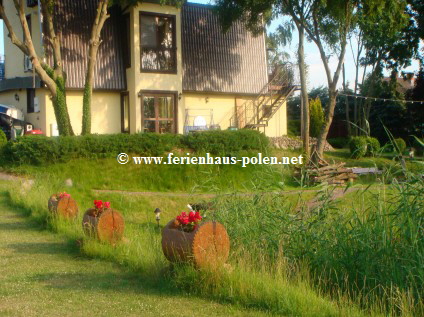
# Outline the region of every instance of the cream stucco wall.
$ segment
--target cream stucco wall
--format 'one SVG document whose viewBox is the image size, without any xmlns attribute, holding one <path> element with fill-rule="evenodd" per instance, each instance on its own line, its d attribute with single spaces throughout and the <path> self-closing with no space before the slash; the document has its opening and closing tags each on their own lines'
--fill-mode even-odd
<svg viewBox="0 0 424 317">
<path fill-rule="evenodd" d="M 43 89 L 37 89 L 35 97 L 38 99 L 39 108 L 40 112 L 27 113 L 27 89 L 20 89 L 18 90 L 13 90 L 2 92 L 0 94 L 0 104 L 10 105 L 14 106 L 22 111 L 24 115 L 25 120 L 33 125 L 35 129 L 41 129 L 44 133 L 46 126 L 45 106 L 46 102 L 46 91 Z M 20 101 L 16 100 L 15 94 L 17 95 L 19 100 Z"/>
<path fill-rule="evenodd" d="M 92 133 L 104 134 L 121 133 L 121 109 L 120 92 L 106 92 L 94 91 L 92 98 Z M 82 109 L 83 91 L 71 91 L 67 93 L 67 104 L 72 126 L 75 134 L 80 134 L 82 126 Z M 51 125 L 56 123 L 53 106 L 50 98 L 46 98 L 46 135 L 51 136 Z"/>
<path fill-rule="evenodd" d="M 245 97 L 233 95 L 223 95 L 188 93 L 184 93 L 182 100 L 186 111 L 184 111 L 190 115 L 190 122 L 187 124 L 192 126 L 193 116 L 203 116 L 208 122 L 209 118 L 208 114 L 212 111 L 213 117 L 213 123 L 219 125 L 223 131 L 235 123 L 230 121 L 233 117 L 236 110 L 236 106 L 241 105 L 246 102 L 253 99 L 255 97 Z M 259 129 L 270 137 L 280 136 L 287 134 L 286 102 L 283 105 L 272 118 L 269 122 L 267 127 Z M 185 123 L 185 116 L 179 120 L 179 126 L 183 127 Z"/>
<path fill-rule="evenodd" d="M 127 69 L 127 83 L 130 94 L 130 131 L 133 133 L 142 131 L 141 114 L 141 100 L 139 96 L 139 92 L 144 90 L 161 92 L 160 91 L 174 92 L 178 94 L 182 92 L 182 59 L 181 48 L 182 44 L 181 35 L 181 20 L 180 9 L 170 6 L 162 6 L 157 4 L 143 3 L 133 7 L 130 11 L 131 21 L 131 37 L 133 40 L 131 44 L 131 68 Z M 177 74 L 149 73 L 141 72 L 141 67 L 140 32 L 140 12 L 151 12 L 176 16 L 176 36 L 177 58 Z M 178 117 L 181 118 L 184 116 L 184 108 L 179 102 L 178 113 Z M 179 124 L 179 130 L 183 128 Z"/>
<path fill-rule="evenodd" d="M 24 55 L 20 49 L 13 44 L 8 36 L 8 30 L 4 25 L 3 31 L 5 58 L 6 62 L 5 65 L 5 77 L 8 78 L 32 76 L 32 71 L 24 72 Z M 38 6 L 31 8 L 26 8 L 25 13 L 31 15 L 31 30 L 34 47 L 39 56 L 43 56 L 41 38 L 41 34 L 38 10 Z M 23 33 L 21 25 L 14 6 L 13 1 L 3 1 L 6 14 L 18 38 L 23 40 Z"/>
</svg>

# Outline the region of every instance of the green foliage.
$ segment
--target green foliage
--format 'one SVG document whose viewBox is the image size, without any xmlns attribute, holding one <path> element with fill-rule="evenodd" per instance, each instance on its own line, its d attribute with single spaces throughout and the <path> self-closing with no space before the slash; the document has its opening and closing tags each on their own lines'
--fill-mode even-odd
<svg viewBox="0 0 424 317">
<path fill-rule="evenodd" d="M 378 140 L 378 139 L 372 137 L 368 137 L 366 138 L 367 144 L 367 149 L 366 156 L 375 156 L 378 152 L 380 149 L 380 144 Z"/>
<path fill-rule="evenodd" d="M 269 140 L 264 134 L 254 130 L 243 129 L 236 131 L 209 131 L 189 134 L 182 139 L 182 143 L 187 147 L 197 152 L 206 152 L 215 155 L 226 155 L 235 154 L 242 150 L 256 150 L 261 151 L 267 148 L 269 144 Z"/>
<path fill-rule="evenodd" d="M 348 138 L 338 137 L 336 138 L 331 138 L 327 139 L 328 143 L 334 148 L 338 148 L 339 149 L 347 147 L 349 143 L 349 139 Z"/>
<path fill-rule="evenodd" d="M 324 123 L 324 114 L 320 99 L 316 98 L 317 99 L 312 99 L 309 101 L 310 113 L 310 136 L 313 137 L 318 137 L 320 133 L 322 126 Z"/>
<path fill-rule="evenodd" d="M 413 143 L 413 147 L 414 147 L 416 151 L 416 155 L 420 156 L 424 156 L 424 139 L 421 139 L 421 140 L 415 137 L 414 138 Z"/>
<path fill-rule="evenodd" d="M 356 137 L 352 137 L 350 140 L 349 144 L 351 155 L 352 158 L 356 158 L 356 159 L 368 156 L 373 156 L 377 154 L 380 149 L 380 144 L 378 140 L 376 138 L 363 136 L 360 136 Z"/>
<path fill-rule="evenodd" d="M 406 142 L 401 138 L 397 138 L 393 140 L 395 141 L 393 142 L 395 142 L 397 147 L 397 151 L 400 153 L 403 153 L 406 149 Z"/>
<path fill-rule="evenodd" d="M 288 120 L 288 128 L 287 126 L 288 132 L 288 136 L 294 137 L 295 136 L 300 136 L 301 134 L 301 130 L 300 132 L 301 126 L 301 121 L 299 120 Z"/>
<path fill-rule="evenodd" d="M 149 156 L 159 156 L 170 150 L 174 147 L 180 144 L 180 135 L 138 134 L 131 135 L 125 134 L 116 134 L 114 135 L 61 136 L 55 138 L 40 136 L 26 136 L 19 138 L 15 141 L 11 141 L 6 145 L 5 150 L 9 162 L 16 164 L 27 164 L 40 165 L 58 162 L 64 162 L 74 158 L 98 158 L 115 157 L 120 153 L 131 153 Z"/>
<path fill-rule="evenodd" d="M 82 127 L 82 131 L 81 134 L 83 135 L 90 134 L 91 132 L 91 95 L 92 95 L 90 86 L 87 82 L 85 88 L 84 86 L 83 107 Z"/>
<path fill-rule="evenodd" d="M 15 141 L 11 141 L 6 144 L 3 157 L 12 164 L 25 164 L 40 165 L 67 161 L 74 158 L 106 158 L 115 157 L 120 153 L 137 154 L 141 156 L 160 156 L 173 149 L 186 147 L 198 152 L 208 152 L 214 155 L 231 155 L 243 150 L 264 150 L 269 144 L 268 138 L 262 133 L 251 130 L 240 130 L 238 131 L 211 131 L 191 134 L 186 136 L 171 134 L 157 134 L 153 133 L 133 134 L 96 135 L 74 136 L 61 136 L 54 138 L 42 136 L 24 136 Z"/>
<path fill-rule="evenodd" d="M 4 134 L 3 130 L 0 129 L 0 148 L 1 148 L 7 143 L 7 139 L 5 133 Z"/>
<path fill-rule="evenodd" d="M 353 158 L 360 158 L 365 156 L 367 152 L 367 138 L 362 136 L 357 136 L 359 137 L 352 137 L 349 143 L 350 151 L 352 159 Z"/>
</svg>

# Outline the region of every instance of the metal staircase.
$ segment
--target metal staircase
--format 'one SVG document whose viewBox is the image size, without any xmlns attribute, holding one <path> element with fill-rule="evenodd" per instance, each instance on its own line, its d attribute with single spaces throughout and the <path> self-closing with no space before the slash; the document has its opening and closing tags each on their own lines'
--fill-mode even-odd
<svg viewBox="0 0 424 317">
<path fill-rule="evenodd" d="M 296 80 L 295 78 L 296 68 L 291 65 L 285 65 L 280 67 L 274 71 L 269 82 L 264 86 L 255 99 L 247 101 L 236 109 L 236 113 L 232 119 L 233 124 L 239 128 L 243 128 L 258 129 L 267 127 L 269 122 L 281 107 L 287 100 L 287 99 L 295 90 L 299 89 L 299 86 L 295 84 Z"/>
</svg>

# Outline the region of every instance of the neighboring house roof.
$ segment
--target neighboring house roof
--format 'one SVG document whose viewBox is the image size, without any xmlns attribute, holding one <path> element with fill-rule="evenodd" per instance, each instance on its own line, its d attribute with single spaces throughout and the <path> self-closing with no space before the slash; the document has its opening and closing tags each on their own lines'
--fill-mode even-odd
<svg viewBox="0 0 424 317">
<path fill-rule="evenodd" d="M 210 6 L 194 4 L 185 4 L 182 10 L 182 49 L 184 74 L 183 79 L 183 91 L 214 92 L 256 94 L 267 84 L 267 70 L 265 40 L 263 34 L 255 38 L 240 22 L 235 22 L 227 33 L 223 33 L 217 17 L 212 11 Z"/>
<path fill-rule="evenodd" d="M 62 58 L 64 62 L 64 68 L 67 74 L 67 88 L 83 89 L 87 67 L 88 43 L 90 38 L 92 25 L 94 20 L 97 6 L 96 1 L 78 0 L 57 1 L 58 7 L 55 18 L 57 33 L 61 35 L 62 41 Z M 106 22 L 102 31 L 102 42 L 99 49 L 95 71 L 94 89 L 115 90 L 126 90 L 126 78 L 125 69 L 123 63 L 121 40 L 119 29 L 119 16 L 116 12 L 112 11 L 110 17 Z M 51 66 L 54 62 L 51 54 L 47 54 Z"/>
<path fill-rule="evenodd" d="M 401 93 L 405 93 L 409 90 L 414 88 L 415 86 L 415 78 L 413 78 L 413 74 L 408 74 L 405 78 L 401 77 L 396 78 L 397 83 L 397 87 L 396 90 Z M 390 83 L 391 79 L 390 77 L 386 77 L 382 79 L 385 82 Z"/>
</svg>

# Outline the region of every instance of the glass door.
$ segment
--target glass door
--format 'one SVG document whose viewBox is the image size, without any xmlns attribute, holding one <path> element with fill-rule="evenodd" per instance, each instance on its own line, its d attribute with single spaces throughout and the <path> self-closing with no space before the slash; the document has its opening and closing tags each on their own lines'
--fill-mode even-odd
<svg viewBox="0 0 424 317">
<path fill-rule="evenodd" d="M 174 95 L 170 94 L 144 94 L 142 98 L 142 112 L 143 116 L 142 120 L 143 132 L 169 133 L 176 133 L 175 116 L 175 99 Z"/>
</svg>

